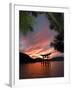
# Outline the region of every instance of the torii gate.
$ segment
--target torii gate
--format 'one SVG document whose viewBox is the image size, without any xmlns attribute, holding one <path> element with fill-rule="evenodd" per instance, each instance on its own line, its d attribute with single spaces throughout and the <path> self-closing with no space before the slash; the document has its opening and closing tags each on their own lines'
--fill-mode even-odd
<svg viewBox="0 0 72 90">
<path fill-rule="evenodd" d="M 51 53 L 43 55 L 40 55 L 44 58 L 42 59 L 46 58 L 48 59 L 48 58 Z"/>
</svg>

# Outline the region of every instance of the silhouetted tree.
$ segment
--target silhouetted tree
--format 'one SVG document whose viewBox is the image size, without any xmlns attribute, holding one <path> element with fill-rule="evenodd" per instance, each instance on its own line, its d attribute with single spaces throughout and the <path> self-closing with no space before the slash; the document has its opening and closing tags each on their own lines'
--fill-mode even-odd
<svg viewBox="0 0 72 90">
<path fill-rule="evenodd" d="M 61 52 L 64 52 L 64 14 L 62 13 L 48 13 L 48 17 L 50 21 L 50 28 L 57 31 L 58 33 L 57 37 L 56 35 L 54 40 L 51 44 L 52 47 L 53 45 L 55 49 Z"/>
</svg>

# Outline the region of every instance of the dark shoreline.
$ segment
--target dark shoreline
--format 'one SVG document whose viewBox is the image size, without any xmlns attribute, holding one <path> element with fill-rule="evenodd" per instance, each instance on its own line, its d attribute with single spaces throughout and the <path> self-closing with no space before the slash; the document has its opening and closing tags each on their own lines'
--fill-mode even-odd
<svg viewBox="0 0 72 90">
<path fill-rule="evenodd" d="M 61 61 L 65 61 L 63 60 L 54 60 L 50 59 L 52 60 L 48 60 L 38 61 L 33 61 L 27 62 L 29 61 L 25 62 L 19 64 L 23 64 L 26 63 L 24 64 L 28 63 L 26 64 L 31 63 L 43 62 L 41 63 L 46 62 L 50 62 Z"/>
<path fill-rule="evenodd" d="M 64 61 L 64 57 L 55 57 L 51 59 L 46 59 L 38 58 L 34 59 L 29 56 L 26 54 L 20 53 L 19 56 L 19 62 L 20 64 L 29 63 L 44 62 L 48 62 L 55 61 Z"/>
</svg>

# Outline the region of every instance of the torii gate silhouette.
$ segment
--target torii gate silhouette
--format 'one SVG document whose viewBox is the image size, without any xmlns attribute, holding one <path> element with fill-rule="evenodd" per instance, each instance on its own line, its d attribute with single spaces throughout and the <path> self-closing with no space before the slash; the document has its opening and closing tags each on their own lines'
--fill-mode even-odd
<svg viewBox="0 0 72 90">
<path fill-rule="evenodd" d="M 43 55 L 40 55 L 44 58 L 42 59 L 46 58 L 48 59 L 48 58 L 51 53 Z"/>
</svg>

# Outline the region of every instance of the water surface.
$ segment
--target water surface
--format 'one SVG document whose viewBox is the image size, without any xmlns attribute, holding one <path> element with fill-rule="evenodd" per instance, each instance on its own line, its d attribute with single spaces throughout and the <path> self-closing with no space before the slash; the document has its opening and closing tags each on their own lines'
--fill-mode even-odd
<svg viewBox="0 0 72 90">
<path fill-rule="evenodd" d="M 30 63 L 25 64 L 24 62 L 24 64 L 20 64 L 20 72 L 19 70 L 20 74 L 19 78 L 21 79 L 34 78 L 39 78 L 52 77 L 63 77 L 64 75 L 64 61 L 46 61 L 42 62 Z"/>
</svg>

